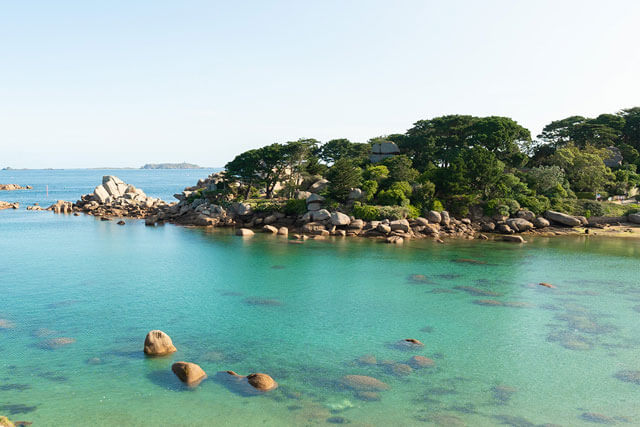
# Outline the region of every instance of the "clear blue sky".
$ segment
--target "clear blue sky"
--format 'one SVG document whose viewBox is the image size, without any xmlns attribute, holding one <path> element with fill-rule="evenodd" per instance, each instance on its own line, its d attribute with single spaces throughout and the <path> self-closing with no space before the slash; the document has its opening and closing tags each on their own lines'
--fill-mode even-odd
<svg viewBox="0 0 640 427">
<path fill-rule="evenodd" d="M 591 116 L 640 104 L 640 1 L 617 1 L 381 1 L 143 1 L 30 0 L 0 2 L 0 167 L 61 167 L 138 166 L 148 162 L 188 161 L 208 166 L 222 166 L 241 150 L 310 136 L 324 141 L 342 136 L 362 143 L 371 137 L 405 131 L 417 120 L 445 114 L 502 115 L 512 117 L 536 135 L 547 122 L 575 114 Z"/>
</svg>

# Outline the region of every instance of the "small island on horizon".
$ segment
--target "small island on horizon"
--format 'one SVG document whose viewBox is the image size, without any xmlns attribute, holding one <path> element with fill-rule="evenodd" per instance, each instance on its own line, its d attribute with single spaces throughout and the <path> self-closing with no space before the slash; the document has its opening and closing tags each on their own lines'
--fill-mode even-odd
<svg viewBox="0 0 640 427">
<path fill-rule="evenodd" d="M 206 168 L 198 165 L 184 162 L 180 163 L 149 163 L 144 165 L 139 169 L 206 169 Z"/>
</svg>

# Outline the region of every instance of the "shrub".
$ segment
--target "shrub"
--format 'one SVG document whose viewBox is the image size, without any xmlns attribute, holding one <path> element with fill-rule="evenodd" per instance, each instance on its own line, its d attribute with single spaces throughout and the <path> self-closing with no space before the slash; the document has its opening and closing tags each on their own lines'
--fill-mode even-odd
<svg viewBox="0 0 640 427">
<path fill-rule="evenodd" d="M 286 201 L 284 208 L 284 213 L 288 215 L 300 215 L 304 214 L 307 210 L 306 200 L 302 199 L 290 199 Z"/>
<path fill-rule="evenodd" d="M 370 180 L 375 181 L 378 183 L 385 179 L 389 176 L 389 170 L 386 166 L 382 165 L 369 165 L 365 170 L 363 175 L 366 180 Z"/>
<path fill-rule="evenodd" d="M 431 208 L 431 209 L 435 211 L 442 212 L 444 209 L 443 205 L 441 201 L 437 199 L 433 200 Z"/>
<path fill-rule="evenodd" d="M 399 206 L 380 206 L 379 209 L 379 219 L 387 219 L 391 220 L 404 219 L 410 215 L 410 206 L 405 207 Z"/>
<path fill-rule="evenodd" d="M 605 210 L 601 202 L 593 200 L 586 200 L 582 202 L 581 213 L 585 216 L 589 217 L 590 216 L 597 216 L 597 217 L 605 215 Z M 588 211 L 589 215 L 586 215 Z"/>
<path fill-rule="evenodd" d="M 595 197 L 595 193 L 591 192 L 576 192 L 575 194 L 578 199 L 591 200 L 595 200 L 596 196 Z"/>
<path fill-rule="evenodd" d="M 396 190 L 400 191 L 404 194 L 406 198 L 410 198 L 412 194 L 412 188 L 408 181 L 399 181 L 393 183 L 390 188 L 392 190 Z"/>
<path fill-rule="evenodd" d="M 280 212 L 282 209 L 282 205 L 280 202 L 272 200 L 261 200 L 257 201 L 249 202 L 255 212 L 259 213 L 263 213 Z"/>
<path fill-rule="evenodd" d="M 467 216 L 469 213 L 469 207 L 477 203 L 477 197 L 473 195 L 457 195 L 447 199 L 446 203 L 448 211 L 454 216 L 463 217 Z"/>
<path fill-rule="evenodd" d="M 551 198 L 551 204 L 550 209 L 552 210 L 561 212 L 573 215 L 578 214 L 579 210 L 578 203 L 577 205 L 577 200 L 573 199 L 561 198 Z"/>
<path fill-rule="evenodd" d="M 538 215 L 549 209 L 550 205 L 550 201 L 547 197 L 542 195 L 534 196 L 518 195 L 517 200 L 522 208 L 528 209 Z"/>
<path fill-rule="evenodd" d="M 378 219 L 380 213 L 378 207 L 374 206 L 363 204 L 359 202 L 355 202 L 353 208 L 353 216 L 360 219 L 369 221 Z"/>
<path fill-rule="evenodd" d="M 397 189 L 389 189 L 387 190 L 383 190 L 378 193 L 377 199 L 380 204 L 385 205 L 400 205 L 406 198 L 405 194 L 401 190 Z"/>
<path fill-rule="evenodd" d="M 378 189 L 378 185 L 377 181 L 373 180 L 367 180 L 362 183 L 361 189 L 365 192 L 365 199 L 368 201 L 372 200 L 376 194 Z"/>
</svg>

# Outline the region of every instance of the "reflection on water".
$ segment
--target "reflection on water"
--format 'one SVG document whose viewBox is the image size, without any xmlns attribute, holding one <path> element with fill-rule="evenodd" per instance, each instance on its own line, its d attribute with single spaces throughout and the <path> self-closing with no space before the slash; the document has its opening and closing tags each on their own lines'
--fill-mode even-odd
<svg viewBox="0 0 640 427">
<path fill-rule="evenodd" d="M 625 239 L 583 238 L 537 239 L 523 246 L 492 242 L 454 242 L 444 245 L 412 241 L 400 247 L 363 240 L 340 239 L 291 245 L 282 236 L 258 235 L 251 239 L 238 239 L 228 230 L 206 231 L 169 226 L 149 228 L 136 221 L 122 227 L 90 218 L 18 213 L 0 216 L 1 289 L 0 327 L 0 413 L 42 425 L 295 425 L 350 423 L 354 425 L 585 425 L 595 422 L 640 423 L 640 377 L 638 312 L 640 288 L 637 277 L 640 242 Z M 276 390 L 259 395 L 236 392 L 215 377 L 218 371 L 266 372 L 280 384 Z M 157 328 L 170 334 L 179 352 L 164 358 L 148 359 L 141 353 L 145 334 Z M 179 359 L 198 363 L 210 376 L 195 389 L 184 386 L 171 372 L 171 364 Z M 418 340 L 425 345 L 406 345 L 408 339 Z"/>
</svg>

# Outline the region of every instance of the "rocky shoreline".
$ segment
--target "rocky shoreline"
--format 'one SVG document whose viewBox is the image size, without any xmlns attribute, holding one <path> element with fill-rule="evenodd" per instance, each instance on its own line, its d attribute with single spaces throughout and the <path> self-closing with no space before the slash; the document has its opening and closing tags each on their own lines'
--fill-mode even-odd
<svg viewBox="0 0 640 427">
<path fill-rule="evenodd" d="M 297 200 L 305 200 L 307 211 L 303 214 L 288 214 L 275 210 L 257 210 L 250 203 L 237 202 L 216 204 L 204 195 L 222 181 L 222 174 L 216 173 L 175 195 L 178 202 L 168 203 L 156 198 L 148 197 L 143 191 L 125 183 L 115 176 L 105 176 L 93 193 L 84 195 L 75 203 L 60 201 L 46 209 L 56 213 L 75 214 L 83 213 L 109 220 L 116 218 L 144 219 L 147 226 L 169 223 L 186 226 L 205 227 L 234 227 L 238 235 L 246 237 L 253 235 L 256 231 L 287 236 L 297 239 L 322 239 L 329 236 L 362 237 L 379 239 L 392 244 L 400 244 L 409 239 L 432 239 L 442 243 L 446 239 L 494 239 L 520 243 L 526 242 L 525 237 L 531 235 L 549 236 L 584 233 L 591 233 L 590 229 L 606 229 L 615 225 L 637 227 L 640 223 L 640 214 L 632 214 L 625 217 L 594 217 L 588 218 L 568 215 L 560 212 L 548 211 L 539 217 L 527 209 L 518 210 L 512 217 L 497 215 L 490 217 L 478 212 L 463 218 L 454 218 L 446 211 L 429 211 L 425 216 L 412 219 L 388 219 L 367 221 L 355 218 L 344 213 L 323 208 L 324 198 L 317 193 L 300 191 L 296 195 Z M 321 191 L 324 183 L 319 182 L 311 186 L 311 190 Z"/>
<path fill-rule="evenodd" d="M 33 187 L 29 185 L 24 186 L 24 187 L 17 184 L 0 184 L 0 191 L 7 191 L 24 190 L 28 190 L 33 189 Z"/>
</svg>

